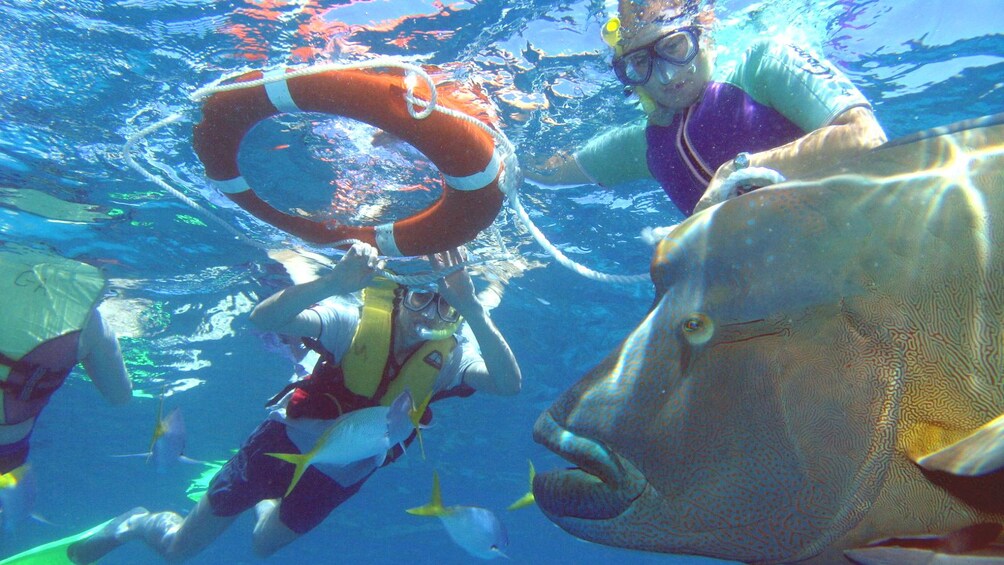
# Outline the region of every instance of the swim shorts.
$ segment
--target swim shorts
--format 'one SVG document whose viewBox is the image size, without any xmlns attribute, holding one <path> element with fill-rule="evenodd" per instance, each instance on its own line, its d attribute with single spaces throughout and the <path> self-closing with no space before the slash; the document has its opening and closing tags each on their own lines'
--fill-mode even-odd
<svg viewBox="0 0 1004 565">
<path fill-rule="evenodd" d="M 13 443 L 4 445 L 0 445 L 0 474 L 5 474 L 23 465 L 27 460 L 29 452 L 29 435 Z"/>
<path fill-rule="evenodd" d="M 252 507 L 261 500 L 283 498 L 278 510 L 281 522 L 296 533 L 303 534 L 320 524 L 335 508 L 355 494 L 369 476 L 348 487 L 343 486 L 313 467 L 308 467 L 289 496 L 282 498 L 293 477 L 294 465 L 268 455 L 266 453 L 301 453 L 285 433 L 285 424 L 272 420 L 266 420 L 249 436 L 236 455 L 228 461 L 214 477 L 210 483 L 207 496 L 214 515 L 223 517 L 236 515 Z"/>
</svg>

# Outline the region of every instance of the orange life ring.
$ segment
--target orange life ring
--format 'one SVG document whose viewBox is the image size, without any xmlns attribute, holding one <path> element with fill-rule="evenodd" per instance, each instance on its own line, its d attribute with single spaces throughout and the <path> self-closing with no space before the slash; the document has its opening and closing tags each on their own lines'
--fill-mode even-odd
<svg viewBox="0 0 1004 565">
<path fill-rule="evenodd" d="M 195 124 L 193 146 L 209 177 L 228 198 L 256 217 L 280 229 L 314 243 L 329 243 L 346 239 L 358 239 L 376 246 L 383 255 L 410 256 L 438 252 L 467 243 L 495 220 L 504 198 L 499 185 L 502 163 L 491 135 L 476 125 L 442 112 L 435 112 L 423 119 L 415 119 L 408 113 L 404 74 L 355 70 L 336 70 L 294 77 L 253 87 L 215 93 L 204 102 L 202 122 Z M 443 176 L 444 185 L 441 197 L 431 206 L 407 218 L 376 226 L 333 225 L 281 212 L 260 198 L 241 176 L 237 159 L 240 143 L 248 131 L 260 121 L 278 113 L 297 111 L 333 114 L 364 122 L 384 130 L 412 144 L 436 165 Z M 237 77 L 237 83 L 258 80 L 264 76 L 259 70 Z M 439 105 L 463 112 L 459 104 L 440 97 Z M 415 95 L 427 100 L 427 90 L 418 85 Z"/>
</svg>

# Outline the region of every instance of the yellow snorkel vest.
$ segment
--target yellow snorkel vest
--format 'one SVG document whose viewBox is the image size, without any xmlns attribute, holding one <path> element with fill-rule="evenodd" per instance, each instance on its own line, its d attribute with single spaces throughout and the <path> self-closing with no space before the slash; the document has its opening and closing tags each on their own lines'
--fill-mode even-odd
<svg viewBox="0 0 1004 565">
<path fill-rule="evenodd" d="M 5 252 L 0 252 L 0 288 L 4 288 L 4 296 L 0 303 L 0 317 L 4 322 L 0 327 L 0 352 L 11 359 L 19 359 L 39 345 L 67 333 L 80 330 L 103 292 L 105 281 L 100 271 L 93 266 L 54 255 L 31 251 Z M 0 380 L 5 379 L 10 368 L 0 363 Z"/>
<path fill-rule="evenodd" d="M 78 360 L 79 334 L 100 298 L 106 282 L 97 267 L 21 247 L 6 246 L 0 253 L 0 286 L 5 292 L 0 304 L 0 317 L 4 322 L 0 328 L 0 424 L 16 424 L 37 416 L 55 390 L 60 387 Z"/>
<path fill-rule="evenodd" d="M 452 334 L 459 325 L 459 321 L 445 338 L 427 341 L 405 361 L 397 375 L 386 387 L 379 399 L 374 398 L 380 388 L 391 351 L 391 337 L 393 330 L 393 314 L 396 284 L 385 279 L 375 279 L 371 285 L 363 290 L 363 304 L 361 317 L 348 352 L 344 356 L 341 363 L 345 385 L 352 393 L 372 398 L 382 405 L 388 405 L 405 389 L 409 390 L 414 401 L 421 406 L 427 403 L 434 391 L 435 382 L 443 365 L 457 343 Z"/>
</svg>

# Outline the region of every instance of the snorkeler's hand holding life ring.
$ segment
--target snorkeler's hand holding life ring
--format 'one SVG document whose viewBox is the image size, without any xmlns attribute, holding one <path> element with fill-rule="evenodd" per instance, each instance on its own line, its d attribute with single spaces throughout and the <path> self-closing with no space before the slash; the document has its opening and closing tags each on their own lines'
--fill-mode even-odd
<svg viewBox="0 0 1004 565">
<path fill-rule="evenodd" d="M 217 92 L 206 99 L 203 108 L 203 120 L 194 127 L 193 146 L 214 185 L 232 201 L 264 222 L 312 243 L 322 244 L 354 239 L 375 245 L 383 256 L 409 256 L 429 254 L 460 246 L 473 239 L 494 220 L 504 199 L 499 184 L 503 166 L 492 135 L 475 124 L 444 112 L 434 112 L 420 120 L 409 114 L 404 73 L 399 71 L 381 72 L 357 70 L 332 70 L 270 82 L 259 86 Z M 386 131 L 413 145 L 435 164 L 443 176 L 444 186 L 442 196 L 433 205 L 409 217 L 390 223 L 373 226 L 355 226 L 337 223 L 326 223 L 284 213 L 260 198 L 241 175 L 237 159 L 240 142 L 254 125 L 270 116 L 289 112 L 315 112 L 337 115 L 364 122 Z M 254 71 L 237 78 L 236 83 L 263 79 L 262 72 Z M 440 97 L 438 105 L 463 113 L 459 104 Z M 427 99 L 419 87 L 415 95 Z"/>
</svg>

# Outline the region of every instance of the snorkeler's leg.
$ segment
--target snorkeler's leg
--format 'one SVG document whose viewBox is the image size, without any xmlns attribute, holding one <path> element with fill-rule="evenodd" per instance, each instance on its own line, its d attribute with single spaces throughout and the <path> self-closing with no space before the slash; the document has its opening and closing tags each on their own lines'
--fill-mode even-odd
<svg viewBox="0 0 1004 565">
<path fill-rule="evenodd" d="M 253 540 L 253 549 L 258 557 L 268 557 L 322 523 L 334 509 L 359 491 L 363 483 L 373 472 L 371 462 L 360 463 L 358 469 L 348 473 L 344 480 L 353 484 L 348 487 L 343 486 L 314 467 L 308 467 L 293 490 L 280 499 L 272 498 L 259 501 L 255 507 L 257 519 Z"/>
<path fill-rule="evenodd" d="M 204 496 L 183 521 L 176 521 L 177 515 L 169 512 L 150 515 L 144 527 L 144 540 L 169 561 L 182 561 L 196 555 L 211 543 L 230 526 L 239 514 L 230 516 L 218 516 L 214 514 L 208 497 Z"/>
<path fill-rule="evenodd" d="M 294 532 L 281 522 L 279 509 L 282 502 L 272 499 L 260 501 L 256 506 L 257 520 L 253 535 L 253 550 L 257 556 L 264 558 L 269 556 L 298 538 L 301 534 Z"/>
<path fill-rule="evenodd" d="M 73 544 L 67 550 L 68 557 L 75 563 L 85 564 L 94 562 L 121 545 L 139 538 L 169 561 L 182 561 L 197 554 L 219 536 L 234 520 L 237 516 L 219 517 L 213 514 L 206 497 L 203 498 L 185 519 L 173 512 L 151 513 L 140 507 L 132 509 L 116 518 L 94 535 Z"/>
<path fill-rule="evenodd" d="M 110 521 L 99 531 L 81 540 L 75 542 L 67 547 L 67 556 L 75 564 L 87 564 L 95 562 L 102 557 L 126 542 L 138 538 L 138 533 L 131 529 L 129 522 L 132 518 L 139 516 L 146 516 L 150 513 L 144 508 L 136 507 L 118 516 Z"/>
</svg>

